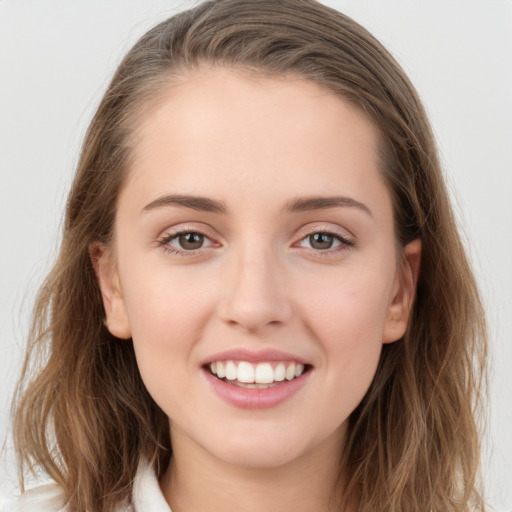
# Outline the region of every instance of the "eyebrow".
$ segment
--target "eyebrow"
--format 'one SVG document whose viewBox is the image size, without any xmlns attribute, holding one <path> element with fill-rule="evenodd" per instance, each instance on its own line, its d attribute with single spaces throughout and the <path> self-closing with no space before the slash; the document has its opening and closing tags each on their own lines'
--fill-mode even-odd
<svg viewBox="0 0 512 512">
<path fill-rule="evenodd" d="M 160 197 L 150 203 L 143 208 L 142 213 L 158 208 L 169 206 L 174 206 L 192 209 L 198 211 L 222 214 L 228 213 L 228 209 L 223 202 L 200 196 L 177 194 L 169 194 Z M 352 207 L 360 210 L 371 216 L 373 216 L 369 208 L 364 204 L 352 198 L 343 196 L 314 196 L 310 197 L 300 197 L 291 201 L 285 206 L 284 211 L 292 213 L 327 209 L 339 207 Z"/>
<path fill-rule="evenodd" d="M 339 207 L 350 207 L 358 209 L 373 217 L 371 210 L 363 203 L 349 197 L 341 196 L 330 196 L 326 197 L 322 196 L 313 196 L 311 197 L 300 197 L 288 203 L 285 208 L 285 211 L 292 212 L 299 212 L 328 209 Z"/>
<path fill-rule="evenodd" d="M 222 202 L 208 198 L 199 196 L 175 194 L 170 194 L 162 196 L 151 202 L 143 208 L 141 213 L 158 208 L 166 206 L 174 206 L 192 209 L 194 210 L 207 212 L 224 214 L 227 213 L 227 206 Z"/>
</svg>

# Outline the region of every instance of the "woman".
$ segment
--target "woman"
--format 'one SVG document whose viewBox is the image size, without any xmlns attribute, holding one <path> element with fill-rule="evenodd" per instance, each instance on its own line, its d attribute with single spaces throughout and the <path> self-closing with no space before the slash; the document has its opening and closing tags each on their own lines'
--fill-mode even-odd
<svg viewBox="0 0 512 512">
<path fill-rule="evenodd" d="M 150 30 L 135 46 L 120 65 L 89 128 L 69 200 L 61 254 L 39 297 L 28 354 L 30 358 L 50 345 L 50 359 L 31 382 L 20 387 L 15 432 L 20 461 L 41 466 L 60 486 L 34 495 L 37 501 L 74 510 L 192 510 L 196 509 L 395 510 L 483 510 L 477 487 L 478 445 L 474 414 L 485 355 L 485 325 L 473 278 L 454 223 L 428 122 L 413 87 L 387 51 L 365 30 L 341 14 L 310 1 L 258 2 L 226 0 L 205 3 Z"/>
</svg>

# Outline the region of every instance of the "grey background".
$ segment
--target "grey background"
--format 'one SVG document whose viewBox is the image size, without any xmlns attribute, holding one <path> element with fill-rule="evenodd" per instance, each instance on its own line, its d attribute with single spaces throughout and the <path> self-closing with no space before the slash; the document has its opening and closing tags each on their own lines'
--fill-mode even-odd
<svg viewBox="0 0 512 512">
<path fill-rule="evenodd" d="M 0 497 L 13 491 L 16 477 L 9 437 L 9 402 L 19 367 L 31 306 L 38 287 L 51 264 L 58 245 L 64 202 L 85 128 L 118 61 L 141 34 L 190 2 L 166 0 L 0 0 L 0 405 L 0 442 L 4 448 L 0 464 Z M 512 198 L 512 2 L 508 0 L 432 0 L 425 2 L 410 0 L 328 0 L 324 2 L 350 15 L 374 33 L 398 59 L 413 80 L 426 105 L 438 140 L 458 216 L 484 297 L 491 335 L 492 365 L 489 398 L 488 433 L 484 440 L 484 476 L 487 500 L 499 512 L 512 512 Z"/>
</svg>

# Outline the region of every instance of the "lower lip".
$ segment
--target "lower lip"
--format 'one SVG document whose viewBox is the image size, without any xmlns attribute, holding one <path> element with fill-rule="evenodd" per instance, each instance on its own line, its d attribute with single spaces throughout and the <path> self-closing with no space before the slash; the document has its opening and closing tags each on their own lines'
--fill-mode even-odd
<svg viewBox="0 0 512 512">
<path fill-rule="evenodd" d="M 250 409 L 262 409 L 274 407 L 283 402 L 299 391 L 305 383 L 311 371 L 307 371 L 300 376 L 289 381 L 283 381 L 271 387 L 261 389 L 240 387 L 217 378 L 205 369 L 202 370 L 208 382 L 216 393 L 224 400 L 230 404 L 239 408 Z"/>
</svg>

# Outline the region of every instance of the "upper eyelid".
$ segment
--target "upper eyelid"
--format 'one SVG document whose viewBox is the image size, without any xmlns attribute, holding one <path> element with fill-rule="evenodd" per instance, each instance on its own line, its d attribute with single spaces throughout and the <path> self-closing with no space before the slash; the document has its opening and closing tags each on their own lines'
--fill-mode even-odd
<svg viewBox="0 0 512 512">
<path fill-rule="evenodd" d="M 339 226 L 328 225 L 324 223 L 317 224 L 313 223 L 309 227 L 305 226 L 298 230 L 297 238 L 300 240 L 312 234 L 319 233 L 324 233 L 336 236 L 337 237 L 348 240 L 355 243 L 356 237 L 352 232 L 346 228 Z"/>
<path fill-rule="evenodd" d="M 160 239 L 166 237 L 173 237 L 185 233 L 197 233 L 202 235 L 208 238 L 215 238 L 214 230 L 206 224 L 200 223 L 182 223 L 176 226 L 172 226 L 168 227 L 161 231 Z"/>
</svg>

